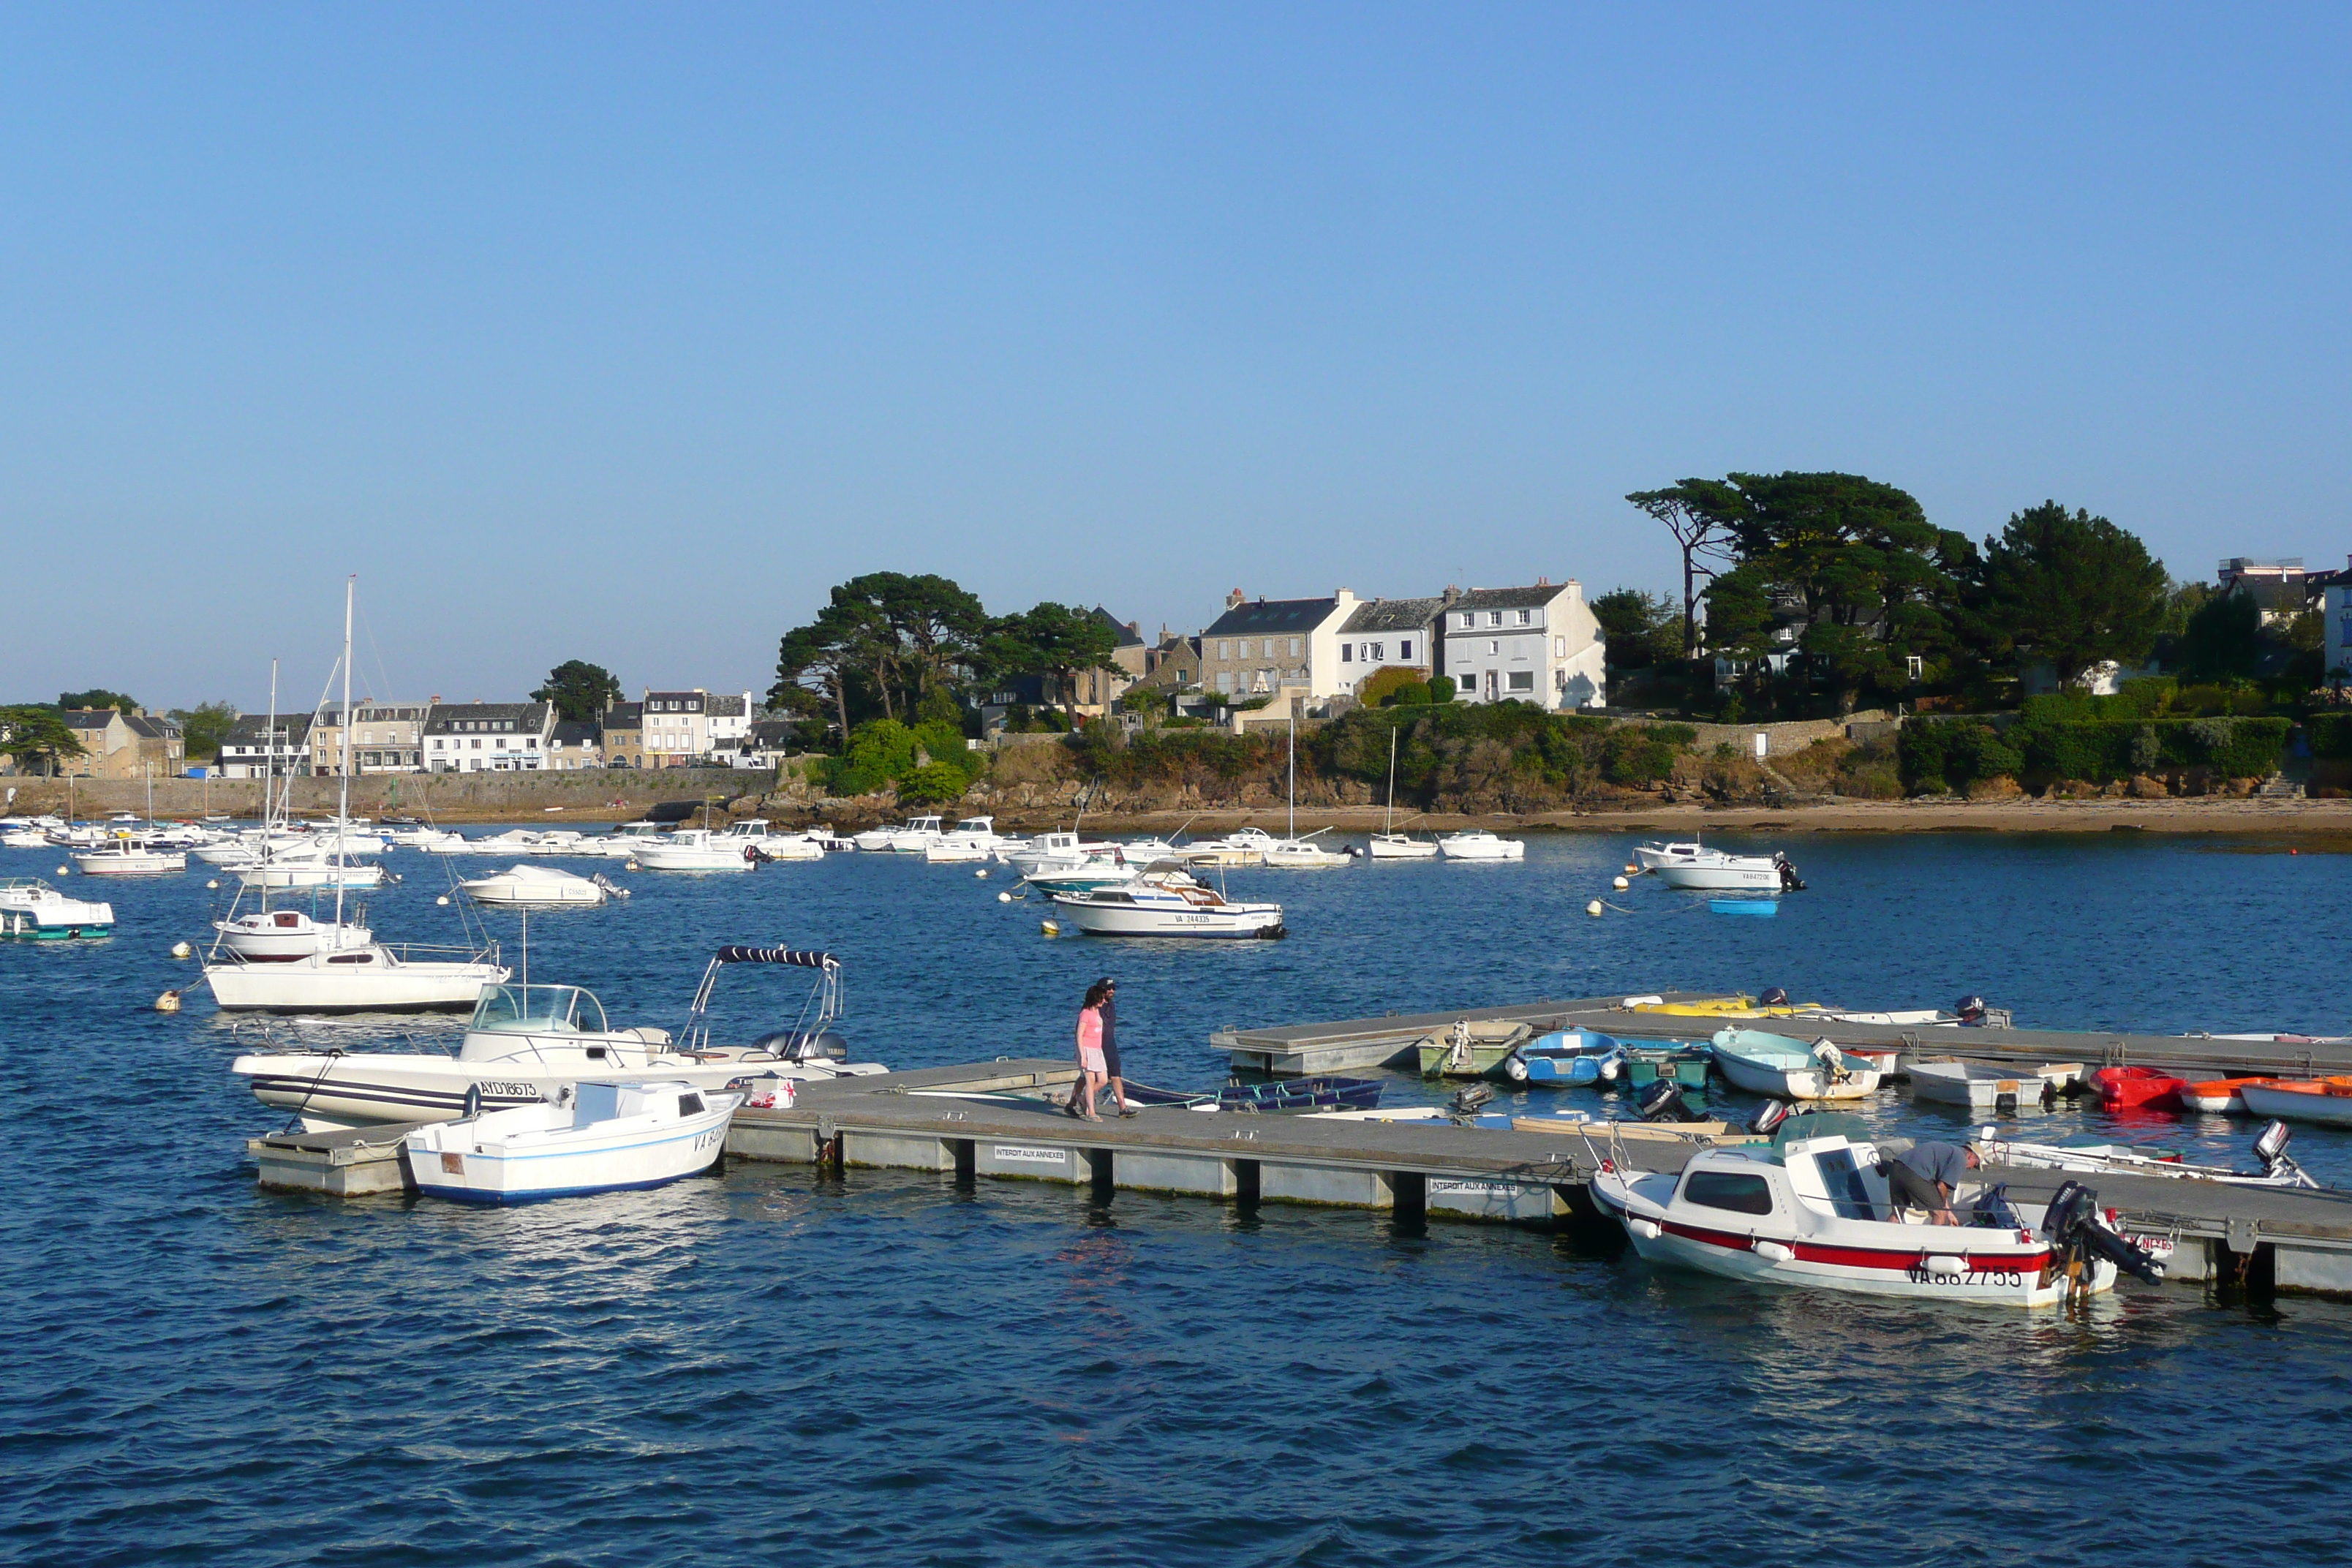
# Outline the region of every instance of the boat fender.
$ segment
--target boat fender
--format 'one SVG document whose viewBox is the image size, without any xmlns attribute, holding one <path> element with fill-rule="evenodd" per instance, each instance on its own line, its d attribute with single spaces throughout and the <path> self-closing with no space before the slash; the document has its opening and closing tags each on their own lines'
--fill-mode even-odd
<svg viewBox="0 0 2352 1568">
<path fill-rule="evenodd" d="M 482 1107 L 482 1094 L 480 1085 L 477 1082 L 468 1085 L 464 1098 L 462 1110 L 463 1119 L 470 1121 L 479 1116 Z"/>
<path fill-rule="evenodd" d="M 1513 1084 L 1523 1084 L 1528 1081 L 1529 1071 L 1528 1064 L 1519 1052 L 1514 1050 L 1506 1057 L 1500 1065 L 1505 1077 Z"/>
<path fill-rule="evenodd" d="M 1952 1255 L 1928 1255 L 1925 1260 L 1927 1272 L 1932 1277 L 1945 1278 L 1964 1276 L 1968 1271 L 1966 1258 Z"/>
<path fill-rule="evenodd" d="M 1752 1250 L 1759 1256 L 1774 1262 L 1787 1262 L 1794 1258 L 1793 1248 L 1783 1243 L 1768 1239 L 1755 1239 L 1752 1244 Z"/>
<path fill-rule="evenodd" d="M 1655 1221 L 1641 1217 L 1630 1217 L 1626 1222 L 1629 1229 L 1636 1236 L 1644 1240 L 1656 1239 L 1662 1233 L 1662 1228 Z"/>
</svg>

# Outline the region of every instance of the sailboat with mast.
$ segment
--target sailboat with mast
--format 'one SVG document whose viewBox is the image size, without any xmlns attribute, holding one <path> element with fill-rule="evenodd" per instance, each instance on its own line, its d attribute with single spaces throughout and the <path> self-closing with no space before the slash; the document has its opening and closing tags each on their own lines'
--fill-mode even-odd
<svg viewBox="0 0 2352 1568">
<path fill-rule="evenodd" d="M 312 884 L 334 890 L 332 920 L 323 924 L 299 911 L 268 909 L 271 883 L 247 879 L 246 887 L 258 892 L 263 908 L 242 917 L 233 904 L 227 919 L 215 924 L 217 935 L 203 972 L 221 1008 L 294 1012 L 373 1012 L 471 1008 L 486 985 L 502 984 L 511 976 L 487 936 L 469 948 L 387 947 L 356 920 L 347 921 L 345 883 Z M 340 761 L 336 841 L 348 831 L 352 748 L 346 723 Z M 342 711 L 349 715 L 354 578 L 347 581 L 343 654 L 341 658 Z M 274 685 L 270 752 L 276 751 Z M 332 861 L 348 865 L 339 850 Z"/>
<path fill-rule="evenodd" d="M 1346 866 L 1351 857 L 1316 844 L 1311 840 L 1329 828 L 1318 829 L 1302 840 L 1296 830 L 1296 745 L 1297 710 L 1294 705 L 1289 717 L 1287 771 L 1288 816 L 1286 837 L 1265 847 L 1264 864 L 1269 867 L 1291 868 L 1318 868 Z"/>
<path fill-rule="evenodd" d="M 1398 744 L 1398 730 L 1392 726 L 1387 803 L 1383 831 L 1370 837 L 1368 852 L 1371 858 L 1433 859 L 1439 855 L 1438 846 L 1434 841 L 1416 839 L 1395 831 L 1394 803 Z"/>
</svg>

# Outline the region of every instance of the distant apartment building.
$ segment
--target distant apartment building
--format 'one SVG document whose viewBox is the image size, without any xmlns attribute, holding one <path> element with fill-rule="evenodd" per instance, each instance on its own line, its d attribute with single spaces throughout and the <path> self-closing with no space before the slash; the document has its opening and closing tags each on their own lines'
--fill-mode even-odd
<svg viewBox="0 0 2352 1568">
<path fill-rule="evenodd" d="M 736 750 L 748 733 L 753 711 L 750 693 L 715 694 L 701 688 L 688 690 L 660 691 L 646 689 L 636 707 L 639 722 L 630 752 L 631 766 L 706 765 L 723 761 L 715 754 L 722 749 Z M 618 749 L 607 745 L 607 753 L 618 757 Z"/>
<path fill-rule="evenodd" d="M 312 772 L 311 716 L 307 714 L 278 714 L 273 721 L 267 714 L 244 714 L 233 723 L 217 757 L 222 777 L 258 779 Z"/>
<path fill-rule="evenodd" d="M 426 771 L 437 773 L 547 771 L 555 710 L 545 702 L 434 704 L 424 724 L 423 742 Z"/>
<path fill-rule="evenodd" d="M 1338 656 L 1340 676 L 1351 691 L 1360 691 L 1365 680 L 1384 668 L 1408 668 L 1424 680 L 1435 668 L 1436 624 L 1446 602 L 1441 598 L 1372 599 L 1360 603 L 1338 631 Z"/>
<path fill-rule="evenodd" d="M 643 704 L 638 702 L 614 702 L 605 710 L 601 726 L 602 752 L 608 766 L 642 768 L 646 765 L 643 741 Z"/>
<path fill-rule="evenodd" d="M 82 754 L 60 759 L 60 773 L 64 776 L 113 779 L 174 776 L 184 768 L 184 742 L 177 721 L 148 715 L 142 708 L 127 714 L 109 709 L 63 710 L 61 717 L 83 749 Z"/>
<path fill-rule="evenodd" d="M 2265 558 L 2234 557 L 2221 561 L 2217 569 L 2217 581 L 2222 594 L 2242 593 L 2252 598 L 2260 609 L 2261 624 L 2266 626 L 2301 615 L 2309 606 L 2311 595 L 2303 557 Z"/>
<path fill-rule="evenodd" d="M 331 705 L 319 712 L 312 734 L 313 772 L 331 774 L 341 771 L 345 745 L 351 748 L 351 771 L 356 774 L 415 772 L 423 770 L 423 728 L 432 703 L 420 701 L 385 702 L 364 700 L 352 703 L 351 722 L 347 729 L 339 708 Z"/>
<path fill-rule="evenodd" d="M 1283 600 L 1246 599 L 1238 588 L 1227 596 L 1225 613 L 1200 634 L 1201 686 L 1239 700 L 1260 695 L 1272 696 L 1286 688 L 1310 700 L 1325 700 L 1347 691 L 1352 684 L 1352 659 L 1342 670 L 1339 629 L 1356 611 L 1360 601 L 1344 586 L 1328 597 Z"/>
<path fill-rule="evenodd" d="M 1605 640 L 1576 579 L 1556 585 L 1541 578 L 1531 587 L 1471 590 L 1448 595 L 1443 606 L 1438 672 L 1453 679 L 1460 700 L 1520 700 L 1558 711 L 1605 706 Z"/>
<path fill-rule="evenodd" d="M 551 771 L 580 771 L 603 766 L 602 735 L 598 725 L 592 721 L 558 720 L 551 727 L 547 746 L 548 769 Z"/>
</svg>

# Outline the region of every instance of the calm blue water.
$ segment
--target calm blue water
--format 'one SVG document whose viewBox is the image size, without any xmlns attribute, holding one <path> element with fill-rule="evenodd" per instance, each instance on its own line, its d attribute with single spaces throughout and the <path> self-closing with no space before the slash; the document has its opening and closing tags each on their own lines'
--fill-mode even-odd
<svg viewBox="0 0 2352 1568">
<path fill-rule="evenodd" d="M 170 1017 L 147 1004 L 194 974 L 166 950 L 202 934 L 209 896 L 195 874 L 111 888 L 121 934 L 76 949 L 0 948 L 0 1082 L 11 1106 L 0 1218 L 0 1560 L 28 1563 L 1497 1563 L 1567 1562 L 1887 1563 L 2315 1561 L 2346 1555 L 2326 1486 L 2347 1458 L 2352 1306 L 2209 1301 L 2189 1289 L 2119 1293 L 2077 1319 L 1759 1291 L 1651 1268 L 1589 1240 L 1501 1228 L 1045 1188 L 747 1163 L 665 1190 L 492 1213 L 390 1199 L 340 1203 L 258 1192 L 241 1142 L 274 1123 L 224 1071 L 236 1042 L 205 999 Z M 1539 837 L 1523 867 L 1360 865 L 1329 873 L 1233 872 L 1233 889 L 1285 900 L 1291 941 L 1197 949 L 1041 938 L 1035 907 L 996 903 L 1003 879 L 868 855 L 720 879 L 633 874 L 628 905 L 531 920 L 532 978 L 587 984 L 622 1021 L 675 1025 L 710 947 L 726 941 L 822 945 L 845 957 L 859 1052 L 904 1067 L 1065 1050 L 1076 994 L 1096 973 L 1117 973 L 1130 1072 L 1169 1085 L 1213 1084 L 1212 1027 L 1657 988 L 1766 986 L 1853 1005 L 1925 1005 L 1975 990 L 2039 1026 L 2343 1032 L 2352 1022 L 2339 952 L 2352 859 L 2164 841 L 1936 836 L 1791 840 L 1812 889 L 1771 921 L 1716 918 L 1648 885 L 1608 894 L 1626 838 Z M 394 941 L 454 936 L 440 864 L 395 851 L 405 883 L 373 899 L 374 924 Z M 2116 1127 L 2070 1110 L 2025 1123 L 2032 1132 L 2120 1131 L 2230 1152 L 2244 1141 L 2221 1122 Z M 730 974 L 721 1008 L 745 1028 L 793 1014 L 798 984 Z M 2352 1142 L 2304 1131 L 2305 1163 L 2352 1182 Z M 377 1026 L 278 1026 L 278 1034 L 368 1043 Z M 0 876 L 49 874 L 57 856 L 0 850 Z M 1911 1131 L 1959 1125 L 1891 1100 L 1876 1114 Z M 1596 892 L 1634 912 L 1588 919 Z"/>
</svg>

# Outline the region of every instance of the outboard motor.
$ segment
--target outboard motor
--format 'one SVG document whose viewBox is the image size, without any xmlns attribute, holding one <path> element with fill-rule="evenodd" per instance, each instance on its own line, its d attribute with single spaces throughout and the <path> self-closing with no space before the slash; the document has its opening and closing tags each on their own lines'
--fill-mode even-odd
<svg viewBox="0 0 2352 1568">
<path fill-rule="evenodd" d="M 1790 1002 L 1789 994 L 1784 987 L 1773 986 L 1764 990 L 1758 999 L 1760 1005 L 1767 1006 L 1781 1006 L 1788 1005 Z"/>
<path fill-rule="evenodd" d="M 1955 1011 L 1961 1025 L 1968 1026 L 1979 1026 L 1984 1023 L 1986 1005 L 1984 998 L 1973 994 L 1962 997 L 1955 1005 Z"/>
<path fill-rule="evenodd" d="M 2285 1172 L 2299 1170 L 2299 1166 L 2284 1152 L 2293 1133 L 2286 1121 L 2274 1120 L 2268 1123 L 2254 1142 L 2253 1152 L 2261 1163 L 2264 1174 L 2274 1176 Z"/>
<path fill-rule="evenodd" d="M 1661 1078 L 1642 1088 L 1636 1097 L 1636 1111 L 1640 1119 L 1646 1121 L 1691 1120 L 1684 1103 L 1680 1086 L 1668 1078 Z"/>
<path fill-rule="evenodd" d="M 2162 1283 L 2163 1274 L 2143 1251 L 2108 1226 L 2100 1212 L 2095 1193 L 2071 1179 L 2061 1185 L 2045 1212 L 2042 1229 L 2057 1258 L 2079 1263 L 2085 1271 L 2095 1259 L 2104 1258 L 2123 1271 L 2149 1283 Z"/>
<path fill-rule="evenodd" d="M 1782 892 L 1804 891 L 1806 885 L 1798 876 L 1792 865 L 1784 854 L 1776 852 L 1773 862 L 1779 870 Z"/>
<path fill-rule="evenodd" d="M 1790 1114 L 1790 1108 L 1787 1102 L 1777 1100 L 1768 1100 L 1748 1124 L 1748 1130 L 1750 1133 L 1761 1136 L 1769 1136 L 1787 1121 Z"/>
<path fill-rule="evenodd" d="M 799 1062 L 824 1060 L 845 1060 L 848 1053 L 845 1040 L 835 1032 L 828 1029 L 818 1031 L 798 1030 L 775 1031 L 761 1036 L 752 1042 L 750 1050 L 772 1054 L 780 1060 Z"/>
<path fill-rule="evenodd" d="M 1455 1117 L 1472 1117 L 1496 1098 L 1496 1091 L 1491 1086 L 1482 1083 L 1469 1085 L 1457 1092 L 1447 1109 L 1449 1115 Z"/>
</svg>

